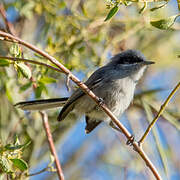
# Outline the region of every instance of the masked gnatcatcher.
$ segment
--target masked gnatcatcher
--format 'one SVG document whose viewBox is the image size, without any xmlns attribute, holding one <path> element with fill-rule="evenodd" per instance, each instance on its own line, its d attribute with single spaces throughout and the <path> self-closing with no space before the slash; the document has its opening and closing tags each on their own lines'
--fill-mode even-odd
<svg viewBox="0 0 180 180">
<path fill-rule="evenodd" d="M 136 50 L 127 50 L 118 54 L 111 58 L 110 62 L 104 66 L 96 70 L 89 78 L 85 83 L 91 91 L 92 90 L 95 94 L 95 95 L 102 99 L 103 101 L 112 112 L 116 116 L 121 116 L 123 112 L 127 109 L 133 99 L 135 87 L 138 81 L 142 76 L 147 66 L 155 62 L 150 61 L 146 61 L 146 59 L 142 53 Z M 86 133 L 89 133 L 95 128 L 103 121 L 112 126 L 110 127 L 116 128 L 116 127 L 111 120 L 97 104 L 87 95 L 79 88 L 68 98 L 63 98 L 49 99 L 30 101 L 17 103 L 15 106 L 24 110 L 41 110 L 46 109 L 63 106 L 63 107 L 58 117 L 58 120 L 61 121 L 73 110 L 79 115 L 85 114 L 86 124 L 86 128 L 85 126 Z"/>
</svg>

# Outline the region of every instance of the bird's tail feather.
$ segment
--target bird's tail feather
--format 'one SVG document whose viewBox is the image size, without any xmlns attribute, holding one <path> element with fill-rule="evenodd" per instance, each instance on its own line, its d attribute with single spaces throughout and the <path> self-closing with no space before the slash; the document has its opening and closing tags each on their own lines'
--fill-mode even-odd
<svg viewBox="0 0 180 180">
<path fill-rule="evenodd" d="M 28 101 L 20 102 L 14 105 L 15 106 L 18 108 L 20 108 L 24 110 L 43 110 L 53 108 L 64 106 L 64 105 L 68 99 L 68 97 L 64 97 L 66 98 L 62 98 L 46 99 L 38 100 Z"/>
</svg>

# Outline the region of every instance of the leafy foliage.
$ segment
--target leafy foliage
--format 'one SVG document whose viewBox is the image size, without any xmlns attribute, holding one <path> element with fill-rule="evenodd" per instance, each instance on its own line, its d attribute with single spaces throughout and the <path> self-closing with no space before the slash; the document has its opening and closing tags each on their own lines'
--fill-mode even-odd
<svg viewBox="0 0 180 180">
<path fill-rule="evenodd" d="M 30 141 L 24 144 L 20 144 L 19 138 L 16 136 L 14 143 L 8 144 L 4 146 L 1 143 L 0 150 L 0 172 L 2 173 L 1 177 L 2 175 L 3 177 L 3 173 L 9 174 L 12 179 L 14 179 L 18 177 L 24 177 L 24 171 L 28 170 L 28 166 L 26 162 L 22 159 L 22 154 L 24 150 L 25 149 L 26 149 L 31 142 Z"/>
<path fill-rule="evenodd" d="M 4 2 L 5 9 L 17 35 L 52 55 L 68 68 L 81 79 L 85 79 L 97 68 L 106 62 L 112 55 L 126 49 L 140 49 L 148 59 L 156 60 L 156 64 L 148 70 L 137 88 L 139 93 L 133 104 L 121 120 L 133 133 L 138 140 L 150 123 L 146 119 L 151 121 L 156 114 L 163 101 L 179 79 L 179 52 L 179 32 L 178 13 L 175 6 L 171 6 L 171 2 L 157 2 L 147 3 L 127 1 L 70 1 L 56 0 L 48 1 L 30 0 L 16 0 Z M 68 96 L 71 92 L 66 91 L 64 75 L 42 66 L 16 61 L 11 61 L 0 57 L 0 138 L 1 142 L 0 173 L 3 172 L 3 177 L 26 177 L 28 171 L 36 169 L 35 175 L 44 179 L 56 179 L 52 164 L 54 160 L 49 163 L 49 152 L 39 112 L 24 112 L 12 106 L 19 101 L 40 98 L 61 97 Z M 149 178 L 146 172 L 146 166 L 137 158 L 136 153 L 127 151 L 127 147 L 119 143 L 112 130 L 104 125 L 88 136 L 84 135 L 84 125 L 82 121 L 77 121 L 73 113 L 68 119 L 62 123 L 56 122 L 58 110 L 48 111 L 49 120 L 59 155 L 67 179 L 83 179 L 87 177 L 92 180 L 100 177 L 126 179 L 133 173 L 135 179 Z M 178 165 L 179 157 L 179 123 L 180 115 L 179 111 L 180 101 L 179 92 L 175 97 L 159 120 L 154 131 L 150 133 L 144 145 L 147 152 L 159 170 L 163 177 L 170 177 L 179 176 L 179 169 Z M 45 58 L 16 43 L 5 42 L 0 36 L 0 56 L 7 56 L 30 59 L 49 64 Z M 12 138 L 15 133 L 19 135 L 21 142 L 32 142 L 28 145 L 21 143 L 15 145 Z M 0 25 L 0 29 L 7 31 L 5 23 Z M 36 174 L 46 171 L 52 172 L 39 175 Z M 159 92 L 159 88 L 166 90 Z M 172 31 L 166 31 L 169 27 Z M 70 82 L 70 87 L 74 86 Z M 13 157 L 8 155 L 13 153 Z M 41 171 L 42 166 L 45 170 Z"/>
</svg>

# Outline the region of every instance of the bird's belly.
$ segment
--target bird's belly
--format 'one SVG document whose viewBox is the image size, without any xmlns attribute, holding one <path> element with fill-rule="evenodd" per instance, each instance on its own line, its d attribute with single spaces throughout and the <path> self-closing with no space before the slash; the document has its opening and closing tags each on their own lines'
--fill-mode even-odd
<svg viewBox="0 0 180 180">
<path fill-rule="evenodd" d="M 114 115 L 118 117 L 127 109 L 131 102 L 133 98 L 135 86 L 134 81 L 133 83 L 131 79 L 124 78 L 112 84 L 108 84 L 93 91 L 98 97 L 102 98 L 104 102 L 107 106 L 113 113 Z M 110 121 L 110 118 L 102 110 L 91 98 L 86 95 L 84 96 L 83 96 L 75 108 L 79 111 L 82 111 L 78 113 L 83 113 L 88 114 L 88 116 L 94 119 L 95 119 L 108 122 Z"/>
</svg>

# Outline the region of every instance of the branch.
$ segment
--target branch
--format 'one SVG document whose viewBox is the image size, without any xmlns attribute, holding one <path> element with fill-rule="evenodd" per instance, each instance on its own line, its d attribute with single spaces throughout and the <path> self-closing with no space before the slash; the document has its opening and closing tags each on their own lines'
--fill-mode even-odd
<svg viewBox="0 0 180 180">
<path fill-rule="evenodd" d="M 44 66 L 49 68 L 58 72 L 63 72 L 61 70 L 50 65 L 40 62 L 33 60 L 23 58 L 9 57 L 4 56 L 0 56 L 0 59 L 7 59 L 13 61 L 18 61 L 25 62 L 38 65 Z"/>
<path fill-rule="evenodd" d="M 12 24 L 13 23 L 10 23 L 7 19 L 7 17 L 5 9 L 3 3 L 1 3 L 0 6 L 0 13 L 4 21 L 7 31 L 11 34 L 16 35 L 15 30 Z"/>
<path fill-rule="evenodd" d="M 14 42 L 21 44 L 25 46 L 49 60 L 50 62 L 54 64 L 59 68 L 67 75 L 68 75 L 70 79 L 76 83 L 81 89 L 97 103 L 102 109 L 111 119 L 119 128 L 128 140 L 129 143 L 130 141 L 132 145 L 134 150 L 140 155 L 150 169 L 157 180 L 161 180 L 161 178 L 158 172 L 152 163 L 143 150 L 136 141 L 132 141 L 132 136 L 128 130 L 126 128 L 113 114 L 107 107 L 106 105 L 102 103 L 98 97 L 83 83 L 75 76 L 64 66 L 58 61 L 47 53 L 39 49 L 33 45 L 24 41 L 17 37 L 11 35 L 7 33 L 0 31 L 0 36 L 2 36 L 1 40 L 4 40 Z"/>
<path fill-rule="evenodd" d="M 60 180 L 64 180 L 64 176 L 62 171 L 60 163 L 58 159 L 58 158 L 54 144 L 51 132 L 50 133 L 50 129 L 48 121 L 48 117 L 46 113 L 42 111 L 40 111 L 40 113 L 42 117 L 43 125 L 46 132 L 46 135 L 48 139 L 49 147 L 53 156 L 54 156 L 55 160 L 56 167 L 58 176 Z"/>
<path fill-rule="evenodd" d="M 162 114 L 165 109 L 165 108 L 169 102 L 172 97 L 175 93 L 180 87 L 180 81 L 173 90 L 165 101 L 163 105 L 161 106 L 159 111 L 158 113 L 154 119 L 149 125 L 147 129 L 139 141 L 139 144 L 143 143 L 144 140 L 147 136 L 151 129 L 158 119 Z"/>
</svg>

